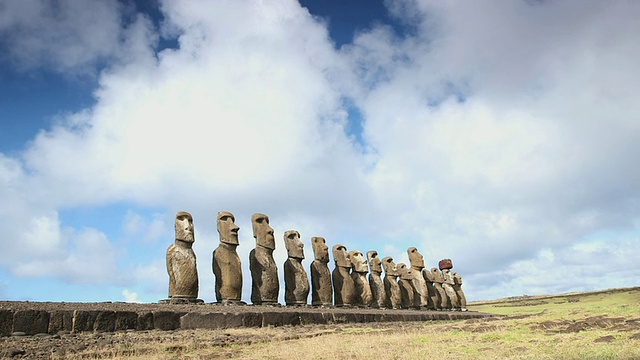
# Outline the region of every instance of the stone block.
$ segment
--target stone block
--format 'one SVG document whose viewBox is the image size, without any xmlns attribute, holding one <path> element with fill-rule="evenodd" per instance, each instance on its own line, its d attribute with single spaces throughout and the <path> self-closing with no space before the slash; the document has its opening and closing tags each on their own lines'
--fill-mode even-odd
<svg viewBox="0 0 640 360">
<path fill-rule="evenodd" d="M 225 313 L 188 313 L 180 318 L 180 329 L 222 329 L 226 328 L 226 324 Z"/>
<path fill-rule="evenodd" d="M 254 312 L 247 312 L 249 313 L 244 313 L 243 316 L 242 320 L 243 322 L 242 326 L 245 327 L 261 327 L 263 322 L 263 318 L 262 313 Z"/>
<path fill-rule="evenodd" d="M 325 324 L 327 323 L 327 319 L 325 318 L 323 313 L 317 312 L 301 312 L 300 315 L 300 322 L 302 325 L 321 324 Z"/>
<path fill-rule="evenodd" d="M 98 316 L 99 311 L 74 310 L 72 332 L 77 333 L 90 331 L 94 331 L 94 324 Z"/>
<path fill-rule="evenodd" d="M 149 312 L 144 313 L 138 314 L 136 328 L 137 331 L 153 330 L 154 328 L 154 317 L 153 313 Z"/>
<path fill-rule="evenodd" d="M 115 329 L 115 311 L 100 311 L 97 316 L 95 321 L 93 325 L 93 332 L 113 332 Z"/>
<path fill-rule="evenodd" d="M 183 314 L 182 313 L 166 311 L 157 311 L 153 313 L 153 321 L 155 329 L 164 330 L 174 330 L 180 328 L 180 319 Z"/>
<path fill-rule="evenodd" d="M 267 311 L 262 313 L 262 317 L 263 319 L 262 323 L 262 327 L 273 326 L 275 327 L 284 325 L 283 316 L 282 318 L 282 313 L 278 312 L 271 312 Z"/>
<path fill-rule="evenodd" d="M 9 310 L 0 310 L 0 337 L 3 336 L 10 336 L 12 332 L 13 328 L 13 319 L 14 315 L 13 311 Z"/>
<path fill-rule="evenodd" d="M 115 326 L 114 331 L 122 331 L 131 329 L 135 330 L 137 327 L 138 313 L 131 311 L 117 311 L 115 314 Z"/>
<path fill-rule="evenodd" d="M 282 321 L 284 325 L 300 325 L 300 314 L 297 312 L 284 312 L 286 313 L 282 313 Z"/>
<path fill-rule="evenodd" d="M 33 335 L 41 333 L 47 333 L 49 325 L 49 314 L 47 311 L 29 310 L 18 310 L 13 315 L 13 332 L 23 332 L 28 335 Z"/>
<path fill-rule="evenodd" d="M 48 334 L 55 334 L 61 331 L 66 331 L 70 332 L 73 328 L 73 311 L 69 310 L 70 311 L 53 311 L 50 313 L 50 317 L 48 329 Z"/>
</svg>

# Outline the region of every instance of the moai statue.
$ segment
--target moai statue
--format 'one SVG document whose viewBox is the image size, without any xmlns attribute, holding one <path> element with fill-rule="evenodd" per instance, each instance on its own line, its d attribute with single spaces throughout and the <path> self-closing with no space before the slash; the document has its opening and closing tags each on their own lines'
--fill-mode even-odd
<svg viewBox="0 0 640 360">
<path fill-rule="evenodd" d="M 450 269 L 443 269 L 442 271 L 444 279 L 443 287 L 450 301 L 450 306 L 452 310 L 460 310 L 460 305 L 457 294 L 454 288 L 455 282 L 452 274 Z"/>
<path fill-rule="evenodd" d="M 270 227 L 268 215 L 257 213 L 252 215 L 252 219 L 253 235 L 256 240 L 256 247 L 249 253 L 250 265 L 250 270 L 252 278 L 252 285 L 251 300 L 254 305 L 278 305 L 279 284 L 276 264 L 273 257 L 273 252 L 275 248 L 274 230 Z"/>
<path fill-rule="evenodd" d="M 378 255 L 377 251 L 367 251 L 367 257 L 369 261 L 370 272 L 369 277 L 369 282 L 372 294 L 373 301 L 372 302 L 372 307 L 379 308 L 385 308 L 387 300 L 386 299 L 386 294 L 383 282 L 381 278 L 382 270 L 382 263 Z"/>
<path fill-rule="evenodd" d="M 304 258 L 304 246 L 300 238 L 299 232 L 294 230 L 285 231 L 284 240 L 288 255 L 288 259 L 284 262 L 285 290 L 285 299 L 286 305 L 293 306 L 297 306 L 306 305 L 310 287 L 307 274 L 302 265 L 302 261 Z"/>
<path fill-rule="evenodd" d="M 401 306 L 401 291 L 397 281 L 399 275 L 398 270 L 396 265 L 391 257 L 386 257 L 382 259 L 382 265 L 384 269 L 385 273 L 383 282 L 385 290 L 387 302 L 386 303 L 386 307 L 390 309 L 399 309 Z"/>
<path fill-rule="evenodd" d="M 216 302 L 224 304 L 245 304 L 241 301 L 242 293 L 242 270 L 240 258 L 237 253 L 236 249 L 239 244 L 238 239 L 238 234 L 239 228 L 235 223 L 235 218 L 233 213 L 222 211 L 217 213 L 217 227 L 220 239 L 220 244 L 213 252 L 212 267 L 215 278 L 215 286 Z"/>
<path fill-rule="evenodd" d="M 428 269 L 426 268 L 422 270 L 423 277 L 426 281 L 426 283 L 428 290 L 429 295 L 428 308 L 430 310 L 441 310 L 440 306 L 441 302 L 440 295 L 436 288 L 434 283 L 435 277 L 433 273 Z"/>
<path fill-rule="evenodd" d="M 312 245 L 315 259 L 311 264 L 310 268 L 311 274 L 312 296 L 312 306 L 331 306 L 333 303 L 333 291 L 331 273 L 328 267 L 329 258 L 328 247 L 325 242 L 325 239 L 321 237 L 312 237 Z"/>
<path fill-rule="evenodd" d="M 334 298 L 335 306 L 340 307 L 353 305 L 355 300 L 355 285 L 350 275 L 351 263 L 346 247 L 343 245 L 338 244 L 333 246 L 333 254 L 335 263 L 335 267 L 332 273 L 333 286 L 334 290 Z"/>
<path fill-rule="evenodd" d="M 425 266 L 423 257 L 415 247 L 410 247 L 407 251 L 410 261 L 413 279 L 412 278 L 412 283 L 414 290 L 414 308 L 427 308 L 429 305 L 429 296 L 427 284 L 422 272 Z"/>
<path fill-rule="evenodd" d="M 460 310 L 463 311 L 468 311 L 467 307 L 466 306 L 466 298 L 464 293 L 461 287 L 462 287 L 462 279 L 460 275 L 456 272 L 452 272 L 455 285 L 453 286 L 456 293 L 457 294 L 460 305 Z"/>
<path fill-rule="evenodd" d="M 409 268 L 403 263 L 399 263 L 397 266 L 400 277 L 398 282 L 401 292 L 401 301 L 403 309 L 408 309 L 414 307 L 414 289 L 412 283 L 413 277 L 411 268 Z"/>
<path fill-rule="evenodd" d="M 357 250 L 352 250 L 349 255 L 352 267 L 351 278 L 353 279 L 355 287 L 355 304 L 359 306 L 367 307 L 371 306 L 372 300 L 373 300 L 370 285 L 366 278 L 366 276 L 369 271 L 367 261 L 364 257 L 363 253 Z"/>
<path fill-rule="evenodd" d="M 194 230 L 193 219 L 190 213 L 181 211 L 177 213 L 175 223 L 175 243 L 169 246 L 167 250 L 166 259 L 167 270 L 169 277 L 169 303 L 179 303 L 198 302 L 198 278 L 195 253 L 192 248 L 194 241 Z"/>
<path fill-rule="evenodd" d="M 451 303 L 443 287 L 444 279 L 441 273 L 437 268 L 433 267 L 431 271 L 433 278 L 435 287 L 439 297 L 440 303 L 435 305 L 437 308 L 443 310 L 449 310 L 451 307 Z"/>
</svg>

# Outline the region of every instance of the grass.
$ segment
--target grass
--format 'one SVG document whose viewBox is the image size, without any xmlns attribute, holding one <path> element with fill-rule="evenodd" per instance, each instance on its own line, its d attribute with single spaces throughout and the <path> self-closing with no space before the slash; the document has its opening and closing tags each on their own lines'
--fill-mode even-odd
<svg viewBox="0 0 640 360">
<path fill-rule="evenodd" d="M 576 294 L 548 297 L 530 297 L 470 305 L 469 309 L 506 316 L 479 320 L 414 323 L 354 324 L 247 329 L 178 331 L 171 334 L 154 332 L 156 339 L 146 343 L 134 342 L 124 346 L 120 342 L 112 349 L 76 354 L 76 358 L 177 359 L 212 359 L 225 358 L 248 359 L 404 359 L 433 358 L 458 359 L 640 359 L 640 289 L 591 294 Z M 238 339 L 232 343 L 222 343 L 218 341 L 221 337 Z M 132 334 L 115 334 L 124 337 Z"/>
</svg>

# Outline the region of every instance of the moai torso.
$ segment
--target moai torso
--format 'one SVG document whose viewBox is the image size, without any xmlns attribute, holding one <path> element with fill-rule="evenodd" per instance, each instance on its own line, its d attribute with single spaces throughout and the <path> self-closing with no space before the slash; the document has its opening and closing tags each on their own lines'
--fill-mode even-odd
<svg viewBox="0 0 640 360">
<path fill-rule="evenodd" d="M 421 272 L 426 283 L 428 290 L 429 297 L 428 302 L 428 309 L 433 310 L 439 309 L 440 303 L 441 301 L 439 297 L 439 293 L 436 289 L 434 283 L 434 277 L 432 273 L 427 269 L 423 269 Z"/>
<path fill-rule="evenodd" d="M 431 270 L 433 276 L 434 282 L 434 286 L 439 295 L 440 302 L 438 308 L 443 310 L 447 310 L 451 308 L 451 304 L 449 299 L 443 287 L 444 280 L 441 273 L 438 269 L 434 267 Z"/>
<path fill-rule="evenodd" d="M 403 308 L 408 309 L 414 307 L 414 289 L 412 283 L 413 277 L 411 269 L 407 267 L 404 263 L 400 263 L 397 265 L 400 276 L 399 283 L 401 294 L 401 302 Z"/>
<path fill-rule="evenodd" d="M 368 266 L 363 254 L 359 250 L 354 250 L 349 253 L 350 260 L 352 265 L 352 269 L 351 276 L 354 282 L 355 288 L 355 305 L 366 307 L 370 306 L 372 302 L 372 293 L 369 284 L 366 278 L 368 271 Z"/>
<path fill-rule="evenodd" d="M 355 298 L 355 285 L 350 275 L 351 263 L 345 246 L 341 245 L 334 245 L 333 252 L 335 263 L 335 267 L 332 273 L 333 286 L 334 290 L 334 298 L 335 306 L 341 307 L 342 306 L 350 306 L 354 304 Z"/>
<path fill-rule="evenodd" d="M 400 287 L 397 281 L 398 275 L 398 271 L 396 265 L 391 257 L 385 257 L 382 261 L 382 265 L 384 269 L 385 273 L 383 282 L 385 290 L 386 295 L 387 303 L 386 307 L 390 309 L 397 309 L 401 308 L 401 292 Z"/>
<path fill-rule="evenodd" d="M 457 294 L 454 288 L 455 283 L 450 269 L 443 269 L 444 280 L 443 287 L 446 293 L 449 298 L 451 304 L 451 308 L 454 309 L 459 310 L 460 306 Z"/>
<path fill-rule="evenodd" d="M 275 248 L 275 242 L 273 234 L 273 230 L 270 226 L 268 217 L 263 214 L 254 214 L 252 218 L 253 232 L 256 239 L 256 248 L 251 251 L 249 255 L 250 263 L 250 270 L 252 277 L 252 287 L 251 300 L 253 304 L 260 305 L 269 305 L 278 303 L 279 284 L 276 264 L 273 257 L 273 252 Z"/>
<path fill-rule="evenodd" d="M 381 261 L 376 251 L 370 251 L 366 253 L 369 260 L 370 273 L 369 276 L 369 284 L 371 289 L 372 297 L 372 307 L 379 308 L 385 308 L 387 302 L 386 298 L 386 294 L 383 282 L 381 276 L 382 270 Z"/>
<path fill-rule="evenodd" d="M 233 303 L 241 301 L 242 293 L 242 270 L 240 258 L 236 250 L 238 243 L 238 232 L 239 228 L 234 223 L 235 219 L 232 213 L 226 212 L 218 212 L 218 230 L 220 237 L 220 245 L 214 250 L 213 254 L 212 267 L 215 278 L 215 289 L 216 299 L 218 303 Z"/>
<path fill-rule="evenodd" d="M 166 259 L 167 270 L 169 277 L 169 299 L 196 299 L 198 295 L 198 277 L 195 252 L 191 249 L 194 241 L 193 222 L 192 216 L 186 212 L 180 212 L 176 215 L 175 228 L 176 232 L 175 243 L 169 246 L 167 250 Z"/>
<path fill-rule="evenodd" d="M 312 245 L 315 259 L 311 264 L 310 268 L 311 272 L 312 298 L 312 306 L 331 306 L 333 303 L 333 291 L 331 273 L 327 265 L 329 261 L 328 247 L 325 242 L 325 239 L 321 237 L 312 237 Z"/>
<path fill-rule="evenodd" d="M 453 286 L 458 298 L 460 305 L 460 307 L 462 311 L 467 311 L 466 304 L 466 298 L 462 289 L 462 280 L 461 276 L 457 273 L 454 272 L 453 275 L 455 285 Z"/>
<path fill-rule="evenodd" d="M 415 247 L 410 247 L 407 251 L 411 265 L 412 283 L 414 291 L 414 307 L 419 308 L 423 307 L 424 308 L 428 307 L 429 303 L 429 294 L 427 284 L 423 276 L 422 271 L 424 268 L 424 258 Z"/>
<path fill-rule="evenodd" d="M 306 305 L 310 287 L 307 274 L 302 265 L 302 261 L 304 258 L 303 244 L 300 239 L 300 234 L 294 230 L 290 230 L 285 232 L 284 236 L 285 244 L 288 254 L 288 258 L 285 262 L 284 266 L 285 286 L 285 301 L 287 305 Z"/>
</svg>

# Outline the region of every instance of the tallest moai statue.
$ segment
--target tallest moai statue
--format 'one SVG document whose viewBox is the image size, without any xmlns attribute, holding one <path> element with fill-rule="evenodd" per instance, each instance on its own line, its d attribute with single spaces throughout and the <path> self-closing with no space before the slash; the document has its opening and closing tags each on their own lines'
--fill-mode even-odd
<svg viewBox="0 0 640 360">
<path fill-rule="evenodd" d="M 311 274 L 312 298 L 312 306 L 331 306 L 333 303 L 333 290 L 331 277 L 331 273 L 328 267 L 329 258 L 328 247 L 324 238 L 322 237 L 312 237 L 312 245 L 315 259 L 311 264 L 310 268 Z"/>
<path fill-rule="evenodd" d="M 410 247 L 407 251 L 410 261 L 412 272 L 411 270 L 412 278 L 412 283 L 414 291 L 414 308 L 425 308 L 429 307 L 433 308 L 433 305 L 429 306 L 429 294 L 427 284 L 422 272 L 425 267 L 424 258 L 415 247 Z"/>
<path fill-rule="evenodd" d="M 242 272 L 241 261 L 236 250 L 239 244 L 238 237 L 239 228 L 235 223 L 235 218 L 231 212 L 222 211 L 217 214 L 217 227 L 220 238 L 220 243 L 213 253 L 212 267 L 215 278 L 215 289 L 216 299 L 218 303 L 229 304 L 244 304 L 241 302 L 242 292 Z"/>
<path fill-rule="evenodd" d="M 260 305 L 273 305 L 278 304 L 279 283 L 276 263 L 273 257 L 273 252 L 275 248 L 274 230 L 269 224 L 269 220 L 268 215 L 257 213 L 252 215 L 252 219 L 253 235 L 256 240 L 256 247 L 250 253 L 250 270 L 252 277 L 252 285 L 251 300 L 253 304 Z"/>
</svg>

